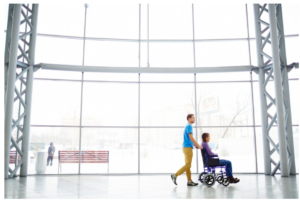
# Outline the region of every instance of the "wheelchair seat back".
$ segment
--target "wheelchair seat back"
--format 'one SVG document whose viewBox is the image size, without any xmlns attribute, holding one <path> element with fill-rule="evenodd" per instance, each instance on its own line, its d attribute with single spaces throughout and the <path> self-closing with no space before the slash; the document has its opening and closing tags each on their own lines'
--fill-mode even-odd
<svg viewBox="0 0 300 202">
<path fill-rule="evenodd" d="M 209 157 L 205 148 L 203 148 L 202 150 L 201 148 L 201 153 L 203 162 L 203 166 L 206 167 L 219 166 L 219 158 L 217 157 Z M 208 161 L 208 166 L 207 164 Z"/>
</svg>

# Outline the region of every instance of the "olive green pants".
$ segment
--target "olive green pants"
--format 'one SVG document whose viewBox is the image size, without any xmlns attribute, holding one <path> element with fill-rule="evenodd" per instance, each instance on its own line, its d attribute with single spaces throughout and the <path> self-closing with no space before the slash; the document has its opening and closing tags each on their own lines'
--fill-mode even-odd
<svg viewBox="0 0 300 202">
<path fill-rule="evenodd" d="M 187 180 L 190 181 L 191 179 L 191 170 L 190 170 L 192 162 L 193 153 L 193 149 L 190 147 L 183 147 L 183 151 L 185 158 L 185 165 L 176 172 L 175 175 L 176 177 L 180 175 L 185 172 L 186 172 Z"/>
</svg>

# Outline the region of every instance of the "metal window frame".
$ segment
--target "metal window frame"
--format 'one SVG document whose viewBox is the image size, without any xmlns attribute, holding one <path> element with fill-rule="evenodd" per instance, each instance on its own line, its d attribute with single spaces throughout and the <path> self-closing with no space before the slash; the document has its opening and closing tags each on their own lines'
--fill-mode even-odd
<svg viewBox="0 0 300 202">
<path fill-rule="evenodd" d="M 50 79 L 36 78 L 31 80 L 75 81 L 73 82 L 81 82 L 81 95 L 80 118 L 80 126 L 46 125 L 30 125 L 30 118 L 29 122 L 30 127 L 65 127 L 80 128 L 79 149 L 81 152 L 81 128 L 138 128 L 138 143 L 140 140 L 140 128 L 181 128 L 184 126 L 140 126 L 140 87 L 141 83 L 150 84 L 156 83 L 160 84 L 177 83 L 194 83 L 195 99 L 196 104 L 196 83 L 221 83 L 244 82 L 250 82 L 251 86 L 253 125 L 239 126 L 229 126 L 230 127 L 254 127 L 255 158 L 256 160 L 256 173 L 258 173 L 257 166 L 256 135 L 255 128 L 260 126 L 255 124 L 253 94 L 253 82 L 257 82 L 252 80 L 252 72 L 255 67 L 251 65 L 250 40 L 256 40 L 256 38 L 249 38 L 248 11 L 246 3 L 246 10 L 247 30 L 248 34 L 247 38 L 210 39 L 195 39 L 194 20 L 194 6 L 192 3 L 192 6 L 193 39 L 186 40 L 180 39 L 155 39 L 153 40 L 149 39 L 149 4 L 147 4 L 147 39 L 141 39 L 141 4 L 139 4 L 139 39 L 127 39 L 105 38 L 85 37 L 86 25 L 87 3 L 85 6 L 85 12 L 84 37 L 67 36 L 46 34 L 37 34 L 35 30 L 35 36 L 52 37 L 83 40 L 83 61 L 81 69 L 76 66 L 45 64 L 34 65 L 32 68 L 41 67 L 45 69 L 57 69 L 82 72 L 82 76 L 81 80 L 60 79 Z M 82 114 L 83 86 L 84 82 L 97 82 L 120 83 L 138 83 L 138 126 L 82 126 Z M 138 42 L 139 48 L 138 58 L 139 64 L 139 68 L 109 67 L 93 67 L 84 65 L 85 55 L 85 40 L 108 41 L 133 42 Z M 196 67 L 195 50 L 195 42 L 220 41 L 235 41 L 238 40 L 247 40 L 250 66 L 228 67 Z M 149 43 L 188 42 L 193 42 L 194 67 L 190 68 L 150 68 L 149 53 Z M 250 80 L 238 81 L 196 81 L 196 73 L 211 72 L 234 72 L 237 71 L 250 71 Z M 138 81 L 112 81 L 84 80 L 84 72 L 121 72 L 126 73 L 130 72 L 139 73 Z M 168 82 L 152 81 L 141 81 L 140 79 L 141 73 L 194 73 L 194 81 L 188 82 L 180 82 L 172 81 Z M 141 43 L 147 43 L 147 68 L 140 68 L 140 47 Z M 283 69 L 282 78 L 286 78 L 283 83 L 285 90 L 285 97 L 287 97 L 285 101 L 286 108 L 288 111 L 290 107 L 288 90 L 288 80 L 293 80 L 287 78 L 287 72 Z M 22 85 L 26 84 L 21 75 L 16 77 L 21 79 L 21 87 L 20 94 L 17 90 L 17 100 L 19 97 L 19 107 L 22 106 L 26 107 L 27 94 L 24 102 L 19 94 L 23 95 Z M 30 55 L 26 55 L 30 52 L 19 46 L 19 50 L 23 53 L 17 58 L 23 57 L 23 64 L 17 62 L 17 67 L 24 67 L 24 59 L 28 62 L 30 62 Z M 28 16 L 28 12 L 33 12 L 27 9 L 27 15 L 21 8 L 21 13 L 25 19 L 20 23 L 27 23 L 32 30 L 33 27 L 31 21 L 33 16 Z M 32 33 L 26 33 L 27 29 L 25 32 L 18 32 L 22 34 L 21 41 L 28 45 L 26 38 Z M 227 126 L 198 126 L 196 121 L 196 125 L 192 128 L 223 128 Z M 29 133 L 28 122 L 22 125 L 18 120 L 19 125 L 13 120 L 14 125 L 21 129 L 22 127 L 27 125 L 26 133 Z M 138 174 L 145 174 L 140 172 L 140 149 L 138 146 Z M 278 23 L 283 29 L 282 20 L 282 14 L 280 9 L 279 12 Z M 282 28 L 282 36 L 289 37 L 299 37 L 299 34 L 291 35 L 284 35 Z M 298 125 L 291 125 L 291 116 L 289 116 L 288 121 L 290 126 L 300 126 Z M 284 40 L 282 41 L 283 37 L 279 39 L 281 46 L 284 46 Z M 11 27 L 8 27 L 7 31 L 7 35 L 10 35 L 11 31 Z M 271 36 L 271 35 L 264 39 L 265 41 L 264 46 Z M 285 55 L 285 50 L 281 48 L 281 54 Z M 197 154 L 197 172 L 198 174 L 198 151 Z M 272 59 L 271 56 L 264 54 L 265 57 Z M 259 22 L 268 25 L 268 23 L 260 20 Z M 20 115 L 20 109 L 19 111 L 19 117 L 24 117 L 25 114 Z M 25 145 L 22 148 L 26 149 L 26 141 L 23 141 Z M 293 168 L 294 166 L 292 161 L 289 166 Z M 80 173 L 80 161 L 79 163 L 78 175 Z M 195 107 L 195 114 L 197 117 L 197 110 Z M 266 5 L 259 7 L 265 9 Z M 34 59 L 34 51 L 31 55 Z M 20 166 L 25 163 L 22 160 Z M 8 24 L 11 19 L 8 17 Z M 5 97 L 5 107 L 6 105 L 6 95 Z M 272 127 L 281 127 L 276 125 L 275 125 Z M 198 136 L 196 131 L 196 141 Z M 7 117 L 7 113 L 5 113 L 5 118 Z M 25 168 L 22 174 L 24 175 Z M 264 13 L 262 10 L 260 14 Z M 26 170 L 26 177 L 27 175 L 27 168 Z M 16 174 L 14 170 L 13 175 Z M 5 71 L 5 77 L 7 74 Z M 7 58 L 7 53 L 5 58 Z M 30 107 L 28 109 L 30 112 Z"/>
</svg>

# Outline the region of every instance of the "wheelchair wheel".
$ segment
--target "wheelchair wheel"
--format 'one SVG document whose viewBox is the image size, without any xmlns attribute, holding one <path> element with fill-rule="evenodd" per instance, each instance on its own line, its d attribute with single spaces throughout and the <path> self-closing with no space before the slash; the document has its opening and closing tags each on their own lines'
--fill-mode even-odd
<svg viewBox="0 0 300 202">
<path fill-rule="evenodd" d="M 225 177 L 223 180 L 222 184 L 224 184 L 222 185 L 227 187 L 230 183 L 230 181 L 228 177 Z"/>
<path fill-rule="evenodd" d="M 224 183 L 223 182 L 223 178 L 224 179 L 222 174 L 218 174 L 216 178 L 216 181 L 220 184 Z"/>
<path fill-rule="evenodd" d="M 201 172 L 203 173 L 200 173 L 198 181 L 199 180 L 202 184 L 203 182 L 203 178 L 205 174 L 208 174 L 206 172 Z"/>
<path fill-rule="evenodd" d="M 206 176 L 205 174 L 203 178 L 203 182 L 206 186 L 210 187 L 214 185 L 216 180 L 215 179 L 214 175 L 212 174 L 206 174 Z"/>
</svg>

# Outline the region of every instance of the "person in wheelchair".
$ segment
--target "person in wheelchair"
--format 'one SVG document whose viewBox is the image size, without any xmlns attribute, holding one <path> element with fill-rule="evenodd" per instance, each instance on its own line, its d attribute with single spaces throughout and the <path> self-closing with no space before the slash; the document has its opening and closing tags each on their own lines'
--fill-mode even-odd
<svg viewBox="0 0 300 202">
<path fill-rule="evenodd" d="M 219 161 L 219 165 L 221 166 L 225 166 L 226 168 L 226 174 L 229 179 L 229 182 L 232 183 L 237 183 L 241 180 L 233 177 L 232 172 L 232 166 L 231 161 L 227 160 L 224 160 L 220 159 Z M 210 148 L 208 143 L 210 140 L 210 134 L 208 133 L 203 133 L 202 136 L 202 141 L 201 145 L 206 151 L 208 156 L 218 156 L 218 154 L 217 153 L 213 153 Z"/>
</svg>

